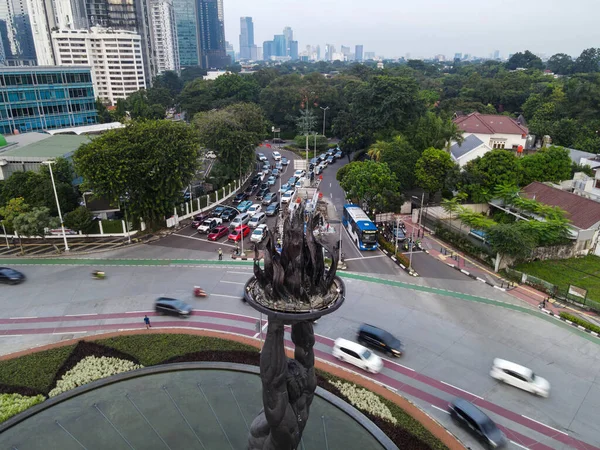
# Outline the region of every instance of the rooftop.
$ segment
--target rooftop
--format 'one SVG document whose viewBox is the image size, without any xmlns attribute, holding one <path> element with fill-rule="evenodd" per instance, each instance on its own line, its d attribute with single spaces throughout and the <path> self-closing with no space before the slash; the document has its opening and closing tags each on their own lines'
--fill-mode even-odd
<svg viewBox="0 0 600 450">
<path fill-rule="evenodd" d="M 557 206 L 567 212 L 567 217 L 575 227 L 585 230 L 590 228 L 600 222 L 600 203 L 557 188 L 552 187 L 540 182 L 533 182 L 522 189 L 523 195 L 527 198 L 534 199 L 543 204 L 551 206 Z"/>
<path fill-rule="evenodd" d="M 528 135 L 528 130 L 526 127 L 521 125 L 515 120 L 510 117 L 502 115 L 486 115 L 475 112 L 468 115 L 455 118 L 454 122 L 464 133 L 497 134 Z"/>
<path fill-rule="evenodd" d="M 22 140 L 21 145 L 17 144 L 17 147 L 11 146 L 6 151 L 0 152 L 0 158 L 19 158 L 23 157 L 32 158 L 55 158 L 66 155 L 76 150 L 81 144 L 89 141 L 90 137 L 86 136 L 70 135 L 62 135 L 56 136 L 46 135 L 42 133 L 28 133 L 21 135 L 9 137 L 9 145 L 16 137 L 21 138 L 28 137 Z M 38 135 L 47 136 L 44 138 Z"/>
<path fill-rule="evenodd" d="M 95 124 L 93 125 L 74 127 L 57 129 L 53 130 L 47 130 L 47 133 L 51 135 L 76 135 L 97 134 L 111 129 L 122 128 L 126 125 L 119 122 L 110 122 L 112 123 Z"/>
<path fill-rule="evenodd" d="M 468 134 L 465 138 L 462 144 L 455 143 L 451 146 L 450 150 L 454 158 L 458 159 L 468 153 L 484 144 L 478 137 L 473 134 Z"/>
</svg>

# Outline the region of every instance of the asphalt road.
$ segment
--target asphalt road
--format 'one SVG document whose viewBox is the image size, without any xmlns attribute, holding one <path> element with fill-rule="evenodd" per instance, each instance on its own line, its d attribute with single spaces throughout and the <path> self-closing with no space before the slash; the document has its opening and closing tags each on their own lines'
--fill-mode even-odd
<svg viewBox="0 0 600 450">
<path fill-rule="evenodd" d="M 448 401 L 458 395 L 471 399 L 505 429 L 511 439 L 522 447 L 539 449 L 600 448 L 600 424 L 597 419 L 600 402 L 600 345 L 589 340 L 593 337 L 532 314 L 526 314 L 500 306 L 491 306 L 472 298 L 455 298 L 408 285 L 404 287 L 345 278 L 347 290 L 346 302 L 336 313 L 322 318 L 317 325 L 317 357 L 330 361 L 332 340 L 340 336 L 353 339 L 359 323 L 367 322 L 389 330 L 404 342 L 406 353 L 400 360 L 386 360 L 384 371 L 372 378 L 395 389 L 422 407 L 474 448 L 480 448 L 465 432 L 455 427 L 443 410 Z M 257 313 L 240 301 L 244 283 L 251 274 L 250 266 L 232 266 L 158 266 L 131 258 L 145 257 L 145 246 L 129 249 L 127 267 L 105 267 L 108 277 L 105 281 L 91 280 L 90 267 L 50 265 L 15 266 L 28 276 L 27 282 L 17 286 L 5 286 L 0 292 L 0 349 L 2 353 L 80 335 L 142 326 L 142 316 L 152 309 L 153 300 L 159 296 L 173 296 L 187 301 L 200 311 L 189 322 L 152 316 L 154 327 L 183 325 L 237 332 L 253 336 Z M 552 383 L 551 397 L 543 399 L 498 383 L 488 375 L 493 357 L 500 357 L 527 365 Z M 201 285 L 211 295 L 205 299 L 194 299 L 191 294 L 193 285 Z"/>
</svg>

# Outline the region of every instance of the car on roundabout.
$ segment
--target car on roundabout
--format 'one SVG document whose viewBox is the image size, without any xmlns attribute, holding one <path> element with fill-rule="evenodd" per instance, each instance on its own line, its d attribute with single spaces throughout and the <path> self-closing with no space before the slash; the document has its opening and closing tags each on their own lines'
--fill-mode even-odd
<svg viewBox="0 0 600 450">
<path fill-rule="evenodd" d="M 188 304 L 181 300 L 172 298 L 164 297 L 159 297 L 155 302 L 155 312 L 160 315 L 166 314 L 167 315 L 173 315 L 181 317 L 186 318 L 190 316 L 192 312 L 192 307 Z"/>
<path fill-rule="evenodd" d="M 306 171 L 303 169 L 297 169 L 294 173 L 294 177 L 299 178 L 297 179 L 304 177 L 306 175 Z"/>
<path fill-rule="evenodd" d="M 211 241 L 216 241 L 228 235 L 229 233 L 229 227 L 225 225 L 220 225 L 212 229 L 210 233 L 208 234 L 207 239 Z"/>
<path fill-rule="evenodd" d="M 220 225 L 222 225 L 222 219 L 214 217 L 205 220 L 197 229 L 198 233 L 204 234 L 208 234 L 209 233 L 216 227 Z"/>
<path fill-rule="evenodd" d="M 249 200 L 246 200 L 244 201 L 238 205 L 237 210 L 238 208 L 239 213 L 245 213 L 253 204 L 253 202 Z"/>
<path fill-rule="evenodd" d="M 265 210 L 266 215 L 270 217 L 275 216 L 279 213 L 280 209 L 280 204 L 277 202 L 273 203 L 272 203 L 266 208 L 266 212 Z"/>
<path fill-rule="evenodd" d="M 225 207 L 221 205 L 217 205 L 210 213 L 211 217 L 220 217 L 223 212 L 225 209 Z"/>
<path fill-rule="evenodd" d="M 388 332 L 380 328 L 367 324 L 361 324 L 357 333 L 357 339 L 358 343 L 389 354 L 390 356 L 399 357 L 403 354 L 403 348 L 402 343 L 398 339 Z"/>
<path fill-rule="evenodd" d="M 274 169 L 272 169 L 271 174 L 273 176 L 276 178 L 278 178 L 280 175 L 280 170 L 276 168 Z"/>
<path fill-rule="evenodd" d="M 293 176 L 289 178 L 287 183 L 291 186 L 294 186 L 298 180 L 299 178 L 295 176 Z"/>
<path fill-rule="evenodd" d="M 550 392 L 550 383 L 544 378 L 537 375 L 529 368 L 498 358 L 494 359 L 490 375 L 497 380 L 542 397 L 548 397 Z"/>
<path fill-rule="evenodd" d="M 249 226 L 245 224 L 235 228 L 228 236 L 228 240 L 235 241 L 233 242 L 238 242 L 240 241 L 249 234 L 251 230 Z"/>
<path fill-rule="evenodd" d="M 265 223 L 258 225 L 252 234 L 250 240 L 255 243 L 259 243 L 263 242 L 266 238 L 268 234 L 268 227 Z"/>
<path fill-rule="evenodd" d="M 192 217 L 191 227 L 197 230 L 197 229 L 208 217 L 202 214 L 198 214 Z"/>
<path fill-rule="evenodd" d="M 461 398 L 455 398 L 448 406 L 448 411 L 453 421 L 465 428 L 473 434 L 488 448 L 498 448 L 503 447 L 508 443 L 505 435 L 487 415 L 473 404 Z"/>
<path fill-rule="evenodd" d="M 340 360 L 356 366 L 369 372 L 377 374 L 383 369 L 383 361 L 380 357 L 361 345 L 342 338 L 339 338 L 335 340 L 332 353 L 334 357 Z"/>
<path fill-rule="evenodd" d="M 254 214 L 248 223 L 248 226 L 253 229 L 264 223 L 266 220 L 266 214 L 263 212 L 256 212 L 258 213 Z"/>
<path fill-rule="evenodd" d="M 262 189 L 257 192 L 256 199 L 261 201 L 264 197 L 266 195 L 270 192 L 270 190 L 269 186 L 268 186 L 263 189 Z"/>
<path fill-rule="evenodd" d="M 15 285 L 25 281 L 26 278 L 24 274 L 11 268 L 3 267 L 0 270 L 0 283 Z"/>
<path fill-rule="evenodd" d="M 281 203 L 283 204 L 287 204 L 291 203 L 295 194 L 295 190 L 291 189 L 287 191 L 281 196 Z"/>
<path fill-rule="evenodd" d="M 269 193 L 265 195 L 262 201 L 262 205 L 265 206 L 271 205 L 270 204 L 278 201 L 278 193 L 274 193 L 270 192 Z"/>
<path fill-rule="evenodd" d="M 279 170 L 279 171 L 283 170 L 283 165 L 280 161 L 275 164 L 275 169 Z"/>
</svg>

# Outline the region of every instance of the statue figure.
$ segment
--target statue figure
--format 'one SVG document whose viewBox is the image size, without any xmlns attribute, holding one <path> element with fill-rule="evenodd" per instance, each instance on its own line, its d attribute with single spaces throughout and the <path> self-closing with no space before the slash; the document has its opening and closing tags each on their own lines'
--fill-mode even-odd
<svg viewBox="0 0 600 450">
<path fill-rule="evenodd" d="M 299 444 L 308 419 L 310 406 L 312 402 L 317 383 L 314 367 L 314 355 L 313 348 L 315 340 L 312 322 L 301 322 L 292 324 L 291 338 L 295 345 L 294 359 L 287 358 L 284 347 L 284 322 L 277 320 L 269 320 L 267 335 L 261 354 L 260 363 L 264 408 L 251 424 L 248 450 L 295 450 Z"/>
</svg>

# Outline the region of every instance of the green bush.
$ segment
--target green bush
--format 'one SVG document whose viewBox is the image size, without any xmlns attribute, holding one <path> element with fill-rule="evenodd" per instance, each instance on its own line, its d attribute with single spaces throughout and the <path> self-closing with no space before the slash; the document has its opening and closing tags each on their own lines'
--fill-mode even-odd
<svg viewBox="0 0 600 450">
<path fill-rule="evenodd" d="M 123 228 L 122 221 L 120 220 L 102 220 L 102 228 L 104 233 L 106 234 L 119 233 L 123 233 Z"/>
<path fill-rule="evenodd" d="M 474 244 L 461 234 L 455 233 L 438 224 L 435 229 L 435 233 L 440 239 L 469 254 L 474 256 L 478 256 L 481 254 L 485 254 L 489 256 L 495 256 L 492 250 L 488 248 L 478 246 Z"/>
<path fill-rule="evenodd" d="M 130 355 L 138 360 L 142 365 L 147 366 L 155 365 L 172 358 L 194 352 L 211 350 L 228 351 L 235 350 L 256 352 L 256 348 L 236 342 L 217 338 L 182 334 L 157 334 L 155 335 L 139 335 L 121 336 L 102 340 L 94 341 L 98 344 L 106 346 Z"/>
<path fill-rule="evenodd" d="M 410 263 L 410 259 L 400 251 L 396 253 L 395 252 L 396 249 L 395 244 L 389 242 L 383 238 L 380 234 L 378 237 L 379 245 L 384 249 L 391 254 L 396 256 L 400 263 L 402 263 L 405 267 L 409 267 Z M 399 245 L 399 249 L 401 248 Z"/>
<path fill-rule="evenodd" d="M 25 396 L 18 394 L 0 394 L 0 422 L 4 422 L 11 417 L 31 407 L 44 401 L 45 399 L 44 395 L 29 396 Z"/>
<path fill-rule="evenodd" d="M 0 384 L 11 386 L 23 386 L 33 389 L 37 392 L 48 392 L 53 381 L 55 375 L 76 346 L 71 345 L 26 355 L 18 358 L 0 361 Z"/>
<path fill-rule="evenodd" d="M 585 328 L 596 333 L 600 334 L 600 327 L 579 317 L 565 312 L 561 312 L 560 315 L 561 318 L 568 320 Z"/>
<path fill-rule="evenodd" d="M 316 142 L 316 147 L 318 152 L 322 152 L 327 150 L 329 148 L 329 144 L 326 137 L 322 135 L 317 135 Z M 296 146 L 300 149 L 306 149 L 306 135 L 300 135 L 295 137 L 294 142 Z M 314 147 L 315 139 L 313 135 L 311 135 L 308 140 L 309 146 L 309 150 L 314 151 Z"/>
</svg>

